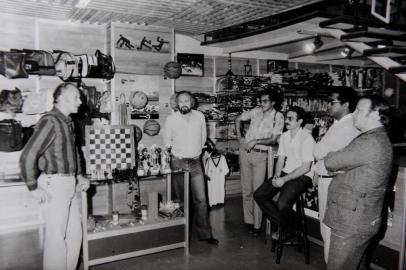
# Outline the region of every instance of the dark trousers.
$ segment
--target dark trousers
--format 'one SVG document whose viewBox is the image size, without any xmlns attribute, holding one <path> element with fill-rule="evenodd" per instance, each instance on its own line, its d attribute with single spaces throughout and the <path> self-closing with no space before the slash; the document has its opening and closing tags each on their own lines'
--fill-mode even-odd
<svg viewBox="0 0 406 270">
<path fill-rule="evenodd" d="M 312 181 L 310 177 L 306 176 L 301 176 L 301 177 L 291 180 L 287 182 L 280 188 L 274 187 L 271 180 L 267 180 L 256 190 L 254 194 L 254 198 L 256 202 L 260 207 L 264 213 L 271 217 L 275 218 L 280 221 L 280 225 L 285 230 L 290 230 L 294 229 L 295 222 L 294 221 L 294 212 L 292 208 L 294 204 L 301 194 L 305 192 L 312 185 Z M 273 199 L 278 192 L 280 193 L 279 197 L 276 202 Z"/>
<path fill-rule="evenodd" d="M 331 231 L 330 246 L 328 259 L 327 270 L 340 270 L 344 269 L 349 270 L 366 269 L 365 265 L 361 262 L 364 254 L 369 244 L 373 238 L 375 234 L 360 234 L 341 231 L 333 229 Z"/>
<path fill-rule="evenodd" d="M 211 225 L 210 225 L 206 191 L 206 184 L 205 182 L 200 158 L 192 159 L 180 159 L 175 157 L 172 161 L 171 166 L 173 170 L 182 169 L 190 172 L 190 184 L 191 196 L 193 204 L 193 221 L 194 225 L 193 230 L 199 239 L 204 239 L 212 237 Z M 172 186 L 174 198 L 183 201 L 184 187 L 183 177 L 173 177 Z"/>
</svg>

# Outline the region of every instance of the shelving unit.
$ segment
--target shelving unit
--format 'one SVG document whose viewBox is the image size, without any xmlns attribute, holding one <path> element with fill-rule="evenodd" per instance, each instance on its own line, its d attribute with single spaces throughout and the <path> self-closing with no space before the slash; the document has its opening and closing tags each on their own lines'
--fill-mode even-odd
<svg viewBox="0 0 406 270">
<path fill-rule="evenodd" d="M 185 172 L 176 172 L 183 174 L 184 178 L 184 216 L 171 219 L 167 219 L 159 217 L 157 219 L 140 222 L 129 223 L 125 220 L 117 226 L 108 228 L 104 231 L 98 232 L 88 232 L 87 227 L 88 223 L 87 219 L 88 215 L 88 197 L 86 192 L 81 192 L 82 204 L 83 243 L 83 262 L 85 270 L 89 269 L 90 266 L 163 251 L 178 248 L 184 248 L 186 257 L 189 251 L 189 211 L 188 207 L 189 203 L 189 173 Z M 172 174 L 166 174 L 168 175 L 140 177 L 140 182 L 166 180 L 166 197 L 168 202 L 171 198 L 171 184 Z M 110 214 L 114 206 L 113 203 L 114 191 L 113 187 L 114 183 L 108 183 L 107 199 L 108 199 L 108 214 Z M 99 182 L 91 181 L 92 185 Z"/>
</svg>

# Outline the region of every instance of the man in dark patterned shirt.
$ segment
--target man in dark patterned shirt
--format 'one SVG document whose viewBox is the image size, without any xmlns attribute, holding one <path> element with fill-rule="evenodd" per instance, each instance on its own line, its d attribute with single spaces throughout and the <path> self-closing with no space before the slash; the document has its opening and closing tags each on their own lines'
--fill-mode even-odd
<svg viewBox="0 0 406 270">
<path fill-rule="evenodd" d="M 383 98 L 378 96 L 364 96 L 359 101 L 353 114 L 354 126 L 362 133 L 341 150 L 328 153 L 324 159 L 326 170 L 336 173 L 329 187 L 327 201 L 327 206 L 324 223 L 331 228 L 331 238 L 327 268 L 329 270 L 357 269 L 368 245 L 377 232 L 382 221 L 382 210 L 385 193 L 392 166 L 393 156 L 392 146 L 384 127 L 388 120 L 389 106 Z"/>
<path fill-rule="evenodd" d="M 81 246 L 82 230 L 78 200 L 75 194 L 76 190 L 81 188 L 85 191 L 89 186 L 88 180 L 82 176 L 79 157 L 75 143 L 72 121 L 69 115 L 76 112 L 81 103 L 79 91 L 73 83 L 62 83 L 54 90 L 54 108 L 42 117 L 37 124 L 33 135 L 28 142 L 22 152 L 20 161 L 21 175 L 31 193 L 40 203 L 45 225 L 45 230 L 43 260 L 43 270 L 75 270 L 77 264 Z"/>
</svg>

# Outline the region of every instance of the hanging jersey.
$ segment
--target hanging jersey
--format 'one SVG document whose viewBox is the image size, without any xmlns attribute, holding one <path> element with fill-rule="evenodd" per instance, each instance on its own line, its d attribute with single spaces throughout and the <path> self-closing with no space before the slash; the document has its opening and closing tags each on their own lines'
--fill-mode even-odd
<svg viewBox="0 0 406 270">
<path fill-rule="evenodd" d="M 211 157 L 208 153 L 203 156 L 205 173 L 209 177 L 209 181 L 207 182 L 209 205 L 212 206 L 218 204 L 223 204 L 225 196 L 225 176 L 229 173 L 229 169 L 224 154 L 217 157 Z"/>
</svg>

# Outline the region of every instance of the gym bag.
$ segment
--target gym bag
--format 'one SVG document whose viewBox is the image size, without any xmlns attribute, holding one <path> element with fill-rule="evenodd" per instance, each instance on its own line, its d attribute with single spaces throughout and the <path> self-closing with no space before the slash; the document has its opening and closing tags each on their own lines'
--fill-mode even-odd
<svg viewBox="0 0 406 270">
<path fill-rule="evenodd" d="M 1 90 L 0 95 L 0 111 L 5 112 L 11 113 L 21 112 L 22 107 L 23 103 L 23 100 L 21 91 L 17 88 L 14 90 Z"/>
<path fill-rule="evenodd" d="M 56 75 L 55 65 L 54 60 L 50 52 L 39 50 L 32 50 L 26 49 L 20 50 L 12 49 L 11 51 L 25 54 L 24 67 L 28 74 L 49 75 Z"/>
<path fill-rule="evenodd" d="M 13 119 L 7 119 L 0 121 L 0 151 L 7 152 L 20 151 L 23 147 L 23 137 L 22 125 L 17 121 Z"/>
<path fill-rule="evenodd" d="M 100 78 L 111 79 L 114 77 L 115 71 L 115 65 L 113 59 L 110 55 L 103 54 L 100 50 L 96 50 L 95 55 L 97 59 L 97 63 L 95 63 L 96 65 L 89 64 L 88 77 L 95 78 Z"/>
<path fill-rule="evenodd" d="M 28 74 L 24 68 L 24 61 L 25 55 L 21 53 L 15 52 L 10 52 L 0 51 L 0 74 L 10 79 L 21 78 L 28 78 Z"/>
<path fill-rule="evenodd" d="M 64 82 L 65 81 L 71 78 L 78 77 L 79 77 L 79 70 L 77 58 L 72 54 L 68 52 L 56 50 L 53 51 L 53 56 L 55 63 L 55 67 L 57 76 L 61 78 Z"/>
</svg>

